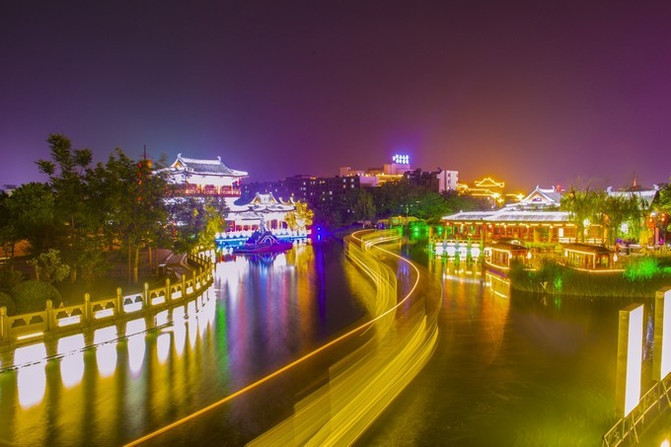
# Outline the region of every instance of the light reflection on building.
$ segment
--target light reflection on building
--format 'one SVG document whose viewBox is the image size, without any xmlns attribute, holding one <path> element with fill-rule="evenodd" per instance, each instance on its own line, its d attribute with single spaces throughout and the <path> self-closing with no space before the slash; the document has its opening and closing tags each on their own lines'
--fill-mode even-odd
<svg viewBox="0 0 671 447">
<path fill-rule="evenodd" d="M 15 364 L 28 364 L 18 369 L 17 376 L 18 397 L 21 407 L 25 409 L 36 405 L 40 403 L 44 397 L 46 386 L 46 380 L 45 365 L 43 360 L 46 356 L 46 346 L 42 343 L 17 348 L 15 352 Z"/>
<path fill-rule="evenodd" d="M 83 350 L 85 346 L 84 334 L 77 334 L 59 339 L 57 347 L 57 353 L 63 356 L 60 361 L 60 371 L 63 384 L 66 388 L 70 388 L 79 384 L 83 378 L 85 366 L 84 361 L 84 355 Z"/>
</svg>

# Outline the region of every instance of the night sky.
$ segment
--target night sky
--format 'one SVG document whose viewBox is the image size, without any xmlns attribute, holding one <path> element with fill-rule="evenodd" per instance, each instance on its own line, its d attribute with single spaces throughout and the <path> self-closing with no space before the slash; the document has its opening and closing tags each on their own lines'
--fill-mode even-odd
<svg viewBox="0 0 671 447">
<path fill-rule="evenodd" d="M 671 170 L 671 1 L 645 2 L 528 1 L 344 2 L 225 1 L 207 2 L 142 1 L 4 1 L 0 2 L 0 148 L 4 157 L 0 167 L 0 184 L 42 180 L 33 161 L 50 156 L 45 140 L 50 133 L 65 133 L 76 147 L 91 147 L 97 160 L 104 160 L 115 146 L 138 158 L 145 143 L 153 159 L 165 153 L 172 162 L 177 153 L 198 158 L 221 157 L 229 167 L 249 171 L 253 180 L 271 180 L 297 174 L 336 175 L 340 166 L 360 168 L 380 166 L 398 152 L 410 154 L 412 166 L 459 170 L 462 181 L 492 175 L 519 189 L 589 180 L 624 187 L 636 175 L 642 184 L 668 181 Z"/>
</svg>

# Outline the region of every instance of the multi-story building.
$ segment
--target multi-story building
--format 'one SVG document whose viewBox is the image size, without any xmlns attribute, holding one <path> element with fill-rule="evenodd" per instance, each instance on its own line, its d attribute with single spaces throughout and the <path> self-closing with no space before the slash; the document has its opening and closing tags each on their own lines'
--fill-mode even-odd
<svg viewBox="0 0 671 447">
<path fill-rule="evenodd" d="M 347 192 L 361 187 L 360 181 L 360 177 L 356 176 L 348 177 L 316 177 L 299 175 L 299 176 L 288 177 L 282 180 L 275 182 L 268 182 L 243 184 L 242 189 L 243 198 L 252 197 L 257 193 L 273 193 L 276 197 L 287 200 L 291 199 L 297 201 L 302 201 L 311 204 L 322 202 L 333 202 L 342 199 Z"/>
<path fill-rule="evenodd" d="M 423 171 L 419 168 L 412 171 L 408 171 L 403 174 L 404 178 L 414 185 L 420 186 L 434 192 L 440 192 L 440 180 L 437 172 Z"/>
<path fill-rule="evenodd" d="M 441 170 L 436 174 L 438 181 L 438 192 L 451 191 L 456 191 L 458 183 L 458 171 L 454 170 Z"/>
</svg>

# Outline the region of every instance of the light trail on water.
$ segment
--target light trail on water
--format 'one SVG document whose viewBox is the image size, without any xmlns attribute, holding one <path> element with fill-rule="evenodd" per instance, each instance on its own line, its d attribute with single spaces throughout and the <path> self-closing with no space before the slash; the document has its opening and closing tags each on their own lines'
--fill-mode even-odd
<svg viewBox="0 0 671 447">
<path fill-rule="evenodd" d="M 351 237 L 367 250 L 373 247 L 411 266 L 415 273 L 415 279 L 409 291 L 401 300 L 370 320 L 354 328 L 340 336 L 229 395 L 142 437 L 130 442 L 126 446 L 136 446 L 156 438 L 223 405 L 253 390 L 323 352 L 383 321 L 387 317 L 393 316 L 398 308 L 409 302 L 420 283 L 421 275 L 419 270 L 413 263 L 399 255 L 375 245 L 400 239 L 399 233 L 380 232 L 381 237 L 373 241 L 365 239 L 359 235 L 366 233 L 373 234 L 370 229 L 352 233 Z M 337 435 L 342 436 L 346 429 L 354 430 L 356 439 L 403 388 L 398 386 L 390 396 L 388 388 L 402 379 L 407 384 L 428 360 L 435 346 L 437 335 L 437 329 L 434 320 L 428 344 L 421 355 L 416 354 L 417 340 L 421 340 L 421 333 L 426 330 L 426 317 L 422 325 L 408 336 L 408 342 L 401 351 L 405 354 L 397 356 L 396 368 L 406 365 L 410 365 L 404 373 L 403 377 L 387 377 L 387 393 L 379 389 L 366 395 L 377 398 L 369 400 L 367 408 L 359 408 L 357 413 L 341 413 L 339 417 L 348 416 L 349 421 L 338 420 L 339 427 Z M 367 265 L 357 263 L 377 284 L 382 279 L 376 270 Z M 353 425 L 360 417 L 362 413 L 372 411 L 373 417 L 362 426 L 357 427 Z M 321 437 L 321 443 L 329 444 L 328 440 L 333 438 L 334 434 L 331 430 L 325 435 L 322 430 L 315 439 Z M 387 362 L 381 370 L 394 373 L 394 362 Z M 384 406 L 375 405 L 385 393 L 388 397 Z M 396 291 L 394 282 L 394 301 Z M 379 383 L 385 384 L 384 379 Z"/>
</svg>

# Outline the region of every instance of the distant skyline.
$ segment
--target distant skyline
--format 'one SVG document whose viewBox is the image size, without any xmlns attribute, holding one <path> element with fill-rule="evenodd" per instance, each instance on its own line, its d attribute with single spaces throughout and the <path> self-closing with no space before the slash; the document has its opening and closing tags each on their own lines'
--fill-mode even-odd
<svg viewBox="0 0 671 447">
<path fill-rule="evenodd" d="M 621 187 L 631 183 L 635 175 L 643 185 L 669 181 L 671 166 L 671 2 L 434 1 L 420 2 L 207 2 L 144 1 L 94 2 L 64 0 L 4 2 L 0 5 L 0 149 L 4 157 L 0 167 L 0 184 L 44 180 L 33 161 L 50 157 L 46 139 L 51 132 L 67 134 L 75 147 L 91 147 L 96 161 L 104 161 L 116 146 L 139 159 L 145 144 L 153 159 L 165 154 L 171 162 L 178 153 L 195 158 L 219 157 L 232 168 L 249 171 L 252 181 L 274 180 L 298 174 L 336 175 L 340 166 L 363 168 L 380 166 L 397 153 L 409 154 L 413 168 L 458 170 L 462 179 L 472 180 L 491 175 L 517 190 L 597 179 L 601 184 Z"/>
</svg>

